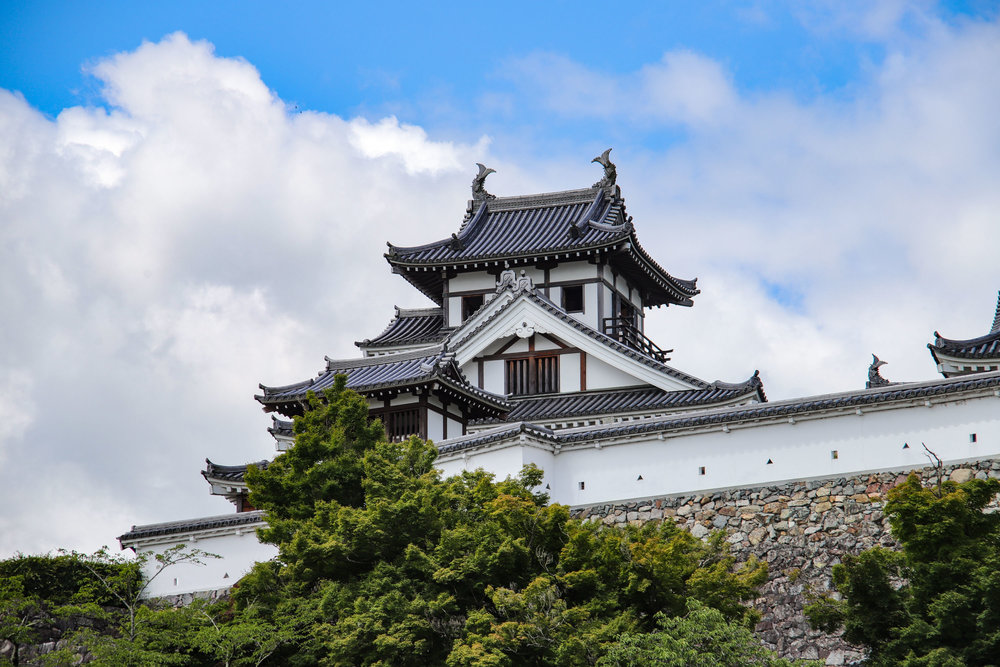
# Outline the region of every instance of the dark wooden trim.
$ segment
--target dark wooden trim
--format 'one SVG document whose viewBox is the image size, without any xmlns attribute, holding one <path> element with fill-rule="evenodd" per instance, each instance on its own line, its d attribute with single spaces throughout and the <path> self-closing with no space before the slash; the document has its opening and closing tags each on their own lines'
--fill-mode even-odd
<svg viewBox="0 0 1000 667">
<path fill-rule="evenodd" d="M 426 393 L 419 396 L 418 404 L 422 409 L 420 413 L 420 433 L 419 435 L 421 439 L 426 440 L 427 439 L 428 425 L 428 407 L 429 407 Z"/>
<path fill-rule="evenodd" d="M 528 351 L 533 353 L 535 350 L 535 334 L 532 334 L 528 339 Z"/>
<path fill-rule="evenodd" d="M 540 337 L 558 346 L 557 348 L 568 349 L 568 346 L 561 341 L 550 336 L 545 334 L 536 334 Z M 545 350 L 537 350 L 541 352 Z"/>
<path fill-rule="evenodd" d="M 499 355 L 503 353 L 508 349 L 518 342 L 521 338 L 514 336 L 512 339 L 499 348 L 493 355 Z M 487 359 L 490 357 L 481 357 Z"/>
<path fill-rule="evenodd" d="M 497 354 L 485 356 L 480 358 L 483 361 L 508 360 L 538 356 L 560 355 L 581 352 L 578 348 L 567 347 L 563 349 L 549 349 L 533 351 L 504 354 Z"/>
<path fill-rule="evenodd" d="M 580 353 L 580 391 L 586 391 L 587 387 L 586 384 L 587 354 L 581 350 Z"/>
<path fill-rule="evenodd" d="M 478 389 L 484 389 L 484 360 L 481 358 L 477 360 Z"/>
<path fill-rule="evenodd" d="M 483 295 L 484 297 L 489 294 L 495 293 L 495 287 L 491 288 L 483 288 L 475 290 L 452 291 L 448 294 L 453 297 L 459 297 Z"/>
<path fill-rule="evenodd" d="M 444 281 L 443 279 L 442 296 L 443 294 L 442 309 L 443 323 L 446 328 L 451 326 L 450 320 L 449 293 L 449 281 L 447 278 L 448 273 L 446 269 L 442 270 Z"/>
<path fill-rule="evenodd" d="M 550 289 L 551 285 L 550 278 L 550 268 L 544 268 L 543 273 L 543 281 L 544 291 L 546 298 L 550 297 Z"/>
</svg>

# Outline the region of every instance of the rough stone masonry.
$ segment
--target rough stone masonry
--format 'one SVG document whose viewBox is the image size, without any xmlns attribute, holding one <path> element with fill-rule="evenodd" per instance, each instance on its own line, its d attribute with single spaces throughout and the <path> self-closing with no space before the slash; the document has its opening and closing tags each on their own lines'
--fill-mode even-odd
<svg viewBox="0 0 1000 667">
<path fill-rule="evenodd" d="M 882 509 L 887 491 L 905 480 L 910 471 L 886 471 L 846 477 L 791 482 L 783 484 L 640 500 L 575 508 L 574 516 L 609 525 L 628 523 L 639 525 L 649 521 L 675 520 L 697 537 L 705 537 L 713 530 L 725 530 L 738 561 L 754 555 L 769 565 L 769 577 L 753 605 L 763 613 L 756 632 L 768 646 L 787 658 L 825 659 L 825 665 L 844 665 L 860 660 L 864 654 L 838 637 L 812 630 L 803 613 L 806 590 L 823 591 L 830 589 L 830 569 L 846 554 L 856 554 L 875 546 L 897 547 Z M 1000 478 L 1000 460 L 988 459 L 917 470 L 926 485 L 936 485 L 941 478 L 961 482 L 974 478 Z"/>
</svg>

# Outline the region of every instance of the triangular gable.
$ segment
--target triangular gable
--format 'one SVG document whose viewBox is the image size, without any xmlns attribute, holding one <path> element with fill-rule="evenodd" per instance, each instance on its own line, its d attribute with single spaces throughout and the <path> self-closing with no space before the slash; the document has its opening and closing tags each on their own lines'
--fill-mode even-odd
<svg viewBox="0 0 1000 667">
<path fill-rule="evenodd" d="M 649 385 L 669 391 L 693 389 L 707 387 L 708 383 L 658 362 L 596 331 L 571 317 L 531 289 L 504 289 L 450 335 L 446 344 L 459 366 L 464 366 L 482 354 L 497 341 L 542 334 L 551 339 L 582 351 L 592 358 L 634 378 L 634 385 Z"/>
</svg>

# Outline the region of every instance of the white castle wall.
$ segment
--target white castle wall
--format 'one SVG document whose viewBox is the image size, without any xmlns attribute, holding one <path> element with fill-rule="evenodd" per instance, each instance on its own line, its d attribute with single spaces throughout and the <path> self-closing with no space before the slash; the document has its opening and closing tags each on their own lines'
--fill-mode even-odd
<svg viewBox="0 0 1000 667">
<path fill-rule="evenodd" d="M 916 469 L 929 463 L 920 443 L 924 443 L 946 462 L 1000 456 L 1000 397 L 985 397 L 890 409 L 874 409 L 810 418 L 733 426 L 725 433 L 721 426 L 660 438 L 655 434 L 614 442 L 593 443 L 553 453 L 549 467 L 544 466 L 552 500 L 573 506 L 732 487 L 744 487 L 792 480 L 835 476 L 888 469 Z M 526 443 L 509 443 L 461 453 L 443 455 L 437 463 L 447 476 L 463 469 L 485 468 L 501 477 L 517 474 L 524 456 L 513 452 L 531 449 Z"/>
<path fill-rule="evenodd" d="M 230 529 L 222 534 L 207 534 L 189 533 L 151 538 L 134 544 L 137 551 L 160 555 L 170 548 L 180 544 L 216 555 L 222 558 L 205 558 L 202 565 L 186 563 L 169 567 L 156 577 L 146 591 L 146 597 L 157 597 L 216 590 L 230 587 L 249 571 L 256 562 L 269 560 L 277 556 L 278 550 L 272 545 L 259 543 L 253 526 L 243 526 L 237 529 Z M 144 569 L 146 577 L 152 577 L 156 572 L 158 563 L 151 556 Z"/>
</svg>

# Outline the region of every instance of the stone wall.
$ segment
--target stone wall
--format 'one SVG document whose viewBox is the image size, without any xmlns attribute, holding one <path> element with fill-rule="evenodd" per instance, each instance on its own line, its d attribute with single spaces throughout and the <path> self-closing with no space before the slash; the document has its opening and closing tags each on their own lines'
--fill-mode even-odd
<svg viewBox="0 0 1000 667">
<path fill-rule="evenodd" d="M 910 471 L 890 471 L 831 479 L 794 482 L 778 485 L 657 498 L 577 508 L 573 515 L 611 525 L 673 519 L 700 538 L 715 530 L 725 530 L 739 561 L 754 555 L 769 565 L 769 578 L 754 604 L 763 614 L 756 631 L 766 644 L 786 658 L 824 659 L 827 665 L 843 665 L 859 660 L 863 654 L 840 639 L 812 630 L 802 612 L 806 590 L 823 591 L 830 589 L 830 569 L 845 554 L 855 554 L 875 546 L 896 547 L 882 509 L 887 491 L 905 480 Z M 943 477 L 960 482 L 973 478 L 1000 477 L 1000 460 L 990 459 L 943 467 Z M 938 483 L 938 468 L 929 467 L 918 470 L 926 486 Z"/>
</svg>

